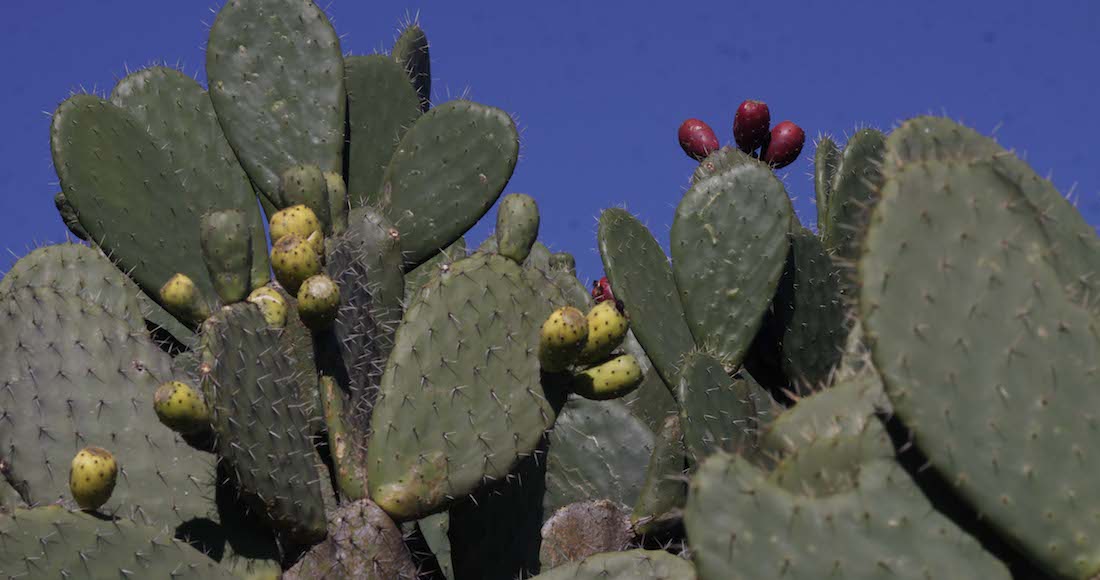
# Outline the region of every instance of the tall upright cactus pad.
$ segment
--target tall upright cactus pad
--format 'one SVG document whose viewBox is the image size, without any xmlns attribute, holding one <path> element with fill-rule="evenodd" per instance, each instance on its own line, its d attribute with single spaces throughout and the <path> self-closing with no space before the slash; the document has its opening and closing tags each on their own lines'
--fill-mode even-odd
<svg viewBox="0 0 1100 580">
<path fill-rule="evenodd" d="M 276 203 L 280 176 L 295 165 L 313 165 L 325 172 L 342 173 L 346 108 L 343 59 L 338 37 L 325 14 L 310 0 L 229 0 L 219 12 L 211 29 L 206 54 L 206 70 L 210 85 L 210 97 L 227 138 L 248 175 L 271 202 Z"/>
<path fill-rule="evenodd" d="M 675 282 L 695 343 L 712 350 L 726 366 L 738 366 L 754 338 L 782 275 L 789 246 L 788 238 L 793 210 L 785 189 L 770 169 L 760 164 L 743 164 L 699 182 L 686 193 L 678 205 L 671 233 L 671 250 Z"/>
<path fill-rule="evenodd" d="M 325 513 L 316 467 L 318 460 L 309 437 L 311 429 L 295 382 L 306 379 L 294 373 L 291 359 L 281 348 L 277 330 L 269 328 L 257 305 L 245 302 L 224 307 L 203 323 L 201 338 L 202 367 L 199 372 L 204 394 L 211 409 L 219 456 L 230 465 L 232 478 L 257 511 L 266 517 L 275 527 L 297 541 L 311 543 L 325 538 Z"/>
<path fill-rule="evenodd" d="M 456 263 L 422 289 L 405 314 L 382 380 L 382 391 L 371 418 L 375 427 L 368 452 L 368 476 L 372 500 L 398 520 L 414 519 L 446 508 L 449 503 L 470 493 L 484 482 L 502 479 L 522 457 L 531 453 L 557 416 L 556 393 L 543 391 L 536 350 L 539 328 L 551 311 L 550 304 L 525 282 L 521 268 L 511 260 L 497 255 L 476 255 Z"/>
<path fill-rule="evenodd" d="M 404 28 L 395 42 L 392 49 L 392 57 L 405 70 L 408 80 L 415 89 L 419 102 L 420 109 L 425 112 L 430 108 L 431 88 L 430 50 L 428 39 L 425 33 L 418 23 L 414 22 Z"/>
<path fill-rule="evenodd" d="M 20 509 L 11 514 L 0 515 L 0 537 L 3 547 L 0 551 L 0 576 L 11 578 L 161 578 L 207 580 L 230 580 L 235 577 L 200 552 L 159 529 L 124 520 L 106 521 L 84 513 L 67 511 L 57 505 L 28 510 Z"/>
<path fill-rule="evenodd" d="M 403 135 L 420 115 L 419 102 L 416 94 L 400 64 L 383 55 L 345 57 L 346 86 L 348 102 L 348 127 L 350 142 L 348 149 L 349 198 L 352 208 L 381 202 L 382 175 Z"/>
<path fill-rule="evenodd" d="M 814 163 L 814 179 L 817 225 L 818 232 L 824 232 L 828 221 L 828 213 L 829 201 L 832 195 L 835 176 L 840 164 L 841 152 L 832 138 L 823 135 L 816 143 Z"/>
<path fill-rule="evenodd" d="M 579 397 L 571 397 L 564 407 L 551 433 L 546 480 L 547 491 L 544 503 L 544 513 L 547 517 L 567 504 L 594 499 L 609 499 L 622 506 L 632 506 L 637 500 L 644 482 L 646 465 L 654 447 L 654 434 L 623 405 L 617 401 L 593 401 Z"/>
<path fill-rule="evenodd" d="M 691 331 L 686 322 L 672 270 L 667 257 L 652 234 L 639 220 L 623 209 L 613 208 L 604 211 L 599 218 L 598 241 L 603 265 L 617 298 L 623 300 L 633 333 L 652 361 L 658 373 L 667 385 L 674 385 L 678 380 L 680 363 L 683 356 L 695 347 Z"/>
<path fill-rule="evenodd" d="M 207 92 L 195 80 L 179 71 L 163 67 L 151 67 L 128 75 L 114 87 L 110 99 L 112 103 L 129 111 L 148 131 L 159 144 L 168 150 L 173 165 L 172 170 L 178 173 L 187 189 L 188 200 L 200 215 L 212 210 L 237 209 L 243 211 L 250 230 L 252 253 L 250 288 L 260 287 L 270 279 L 268 254 L 263 219 L 257 207 L 256 194 L 225 137 Z"/>
<path fill-rule="evenodd" d="M 743 370 L 731 377 L 716 357 L 703 351 L 696 351 L 687 355 L 677 387 L 677 396 L 680 406 L 680 420 L 684 435 L 685 445 L 693 461 L 700 462 L 707 456 L 720 450 L 750 453 L 755 448 L 759 429 L 759 420 L 757 415 L 759 387 L 749 373 Z"/>
<path fill-rule="evenodd" d="M 1070 286 L 1081 277 L 1094 274 L 1086 262 L 1064 261 L 1058 231 L 1043 225 L 1049 217 L 1073 208 L 1038 207 L 1028 196 L 1018 176 L 995 161 L 941 150 L 936 160 L 913 160 L 913 150 L 936 150 L 926 142 L 946 142 L 959 133 L 928 131 L 892 135 L 888 143 L 886 180 L 867 235 L 867 251 L 859 263 L 861 319 L 892 405 L 930 461 L 999 532 L 1054 575 L 1084 579 L 1100 572 L 1100 555 L 1085 538 L 1100 537 L 1100 523 L 1095 516 L 1100 500 L 1088 454 L 1100 444 L 1092 410 L 1100 401 L 1095 385 L 1095 361 L 1100 359 L 1100 343 L 1092 327 L 1093 317 Z"/>
<path fill-rule="evenodd" d="M 407 264 L 414 266 L 426 260 L 458 238 L 477 222 L 494 204 L 511 177 L 518 159 L 519 139 L 515 124 L 507 113 L 498 109 L 463 100 L 454 100 L 436 107 L 422 116 L 404 135 L 385 171 L 382 183 L 382 199 L 389 218 L 401 232 Z"/>
<path fill-rule="evenodd" d="M 214 296 L 214 291 L 201 256 L 199 240 L 199 222 L 204 209 L 192 199 L 192 192 L 177 173 L 169 150 L 145 130 L 145 124 L 128 111 L 90 95 L 76 95 L 63 102 L 54 114 L 51 129 L 51 148 L 55 167 L 66 196 L 92 240 L 99 246 L 151 296 L 157 297 L 162 285 L 178 272 L 188 275 L 204 295 Z"/>
<path fill-rule="evenodd" d="M 672 414 L 664 422 L 656 435 L 655 446 L 647 467 L 644 482 L 630 518 L 631 522 L 639 535 L 659 533 L 680 519 L 680 513 L 686 500 L 687 493 L 686 476 L 687 458 L 680 418 Z"/>
<path fill-rule="evenodd" d="M 857 258 L 861 250 L 860 245 L 866 230 L 871 211 L 878 200 L 882 176 L 881 171 L 886 137 L 882 132 L 872 129 L 862 129 L 850 138 L 841 157 L 828 203 L 828 222 L 822 233 L 827 249 L 835 250 L 838 257 L 851 261 Z"/>
<path fill-rule="evenodd" d="M 790 285 L 778 293 L 774 305 L 783 327 L 782 348 L 782 366 L 786 375 L 795 386 L 812 389 L 824 386 L 832 371 L 840 361 L 849 327 L 842 290 L 842 275 L 819 238 L 807 229 L 799 227 L 791 233 L 790 248 L 784 282 Z"/>
<path fill-rule="evenodd" d="M 597 554 L 579 562 L 563 565 L 535 576 L 530 580 L 696 580 L 696 574 L 691 562 L 664 551 L 638 549 L 620 552 Z"/>
<path fill-rule="evenodd" d="M 153 394 L 158 384 L 171 378 L 170 359 L 140 331 L 97 305 L 47 286 L 15 288 L 0 302 L 0 366 L 5 372 L 0 398 L 0 450 L 5 466 L 5 476 L 31 506 L 69 499 L 68 472 L 71 459 L 86 445 L 108 448 L 122 467 L 112 496 L 100 511 L 120 514 L 145 524 L 172 528 L 209 512 L 214 476 L 212 459 L 195 451 L 161 425 L 153 409 Z"/>
<path fill-rule="evenodd" d="M 933 509 L 905 471 L 891 459 L 892 449 L 883 429 L 875 422 L 858 435 L 824 439 L 783 459 L 771 474 L 737 455 L 719 453 L 707 459 L 693 477 L 685 511 L 685 525 L 701 580 L 774 578 L 809 579 L 832 577 L 849 579 L 910 578 L 1010 578 L 1004 566 L 981 548 L 979 543 Z"/>
</svg>

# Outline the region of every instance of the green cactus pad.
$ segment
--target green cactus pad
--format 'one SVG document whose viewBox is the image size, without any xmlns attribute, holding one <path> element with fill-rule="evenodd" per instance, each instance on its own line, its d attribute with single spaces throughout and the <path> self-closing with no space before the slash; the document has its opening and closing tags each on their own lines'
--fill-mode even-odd
<svg viewBox="0 0 1100 580">
<path fill-rule="evenodd" d="M 151 296 L 158 297 L 160 287 L 179 271 L 189 276 L 204 295 L 214 296 L 213 288 L 201 258 L 199 239 L 199 220 L 205 209 L 193 201 L 192 191 L 183 181 L 169 150 L 146 131 L 144 123 L 127 111 L 91 95 L 76 95 L 63 102 L 54 114 L 51 129 L 51 147 L 55 167 L 67 198 L 93 241 L 99 246 Z"/>
<path fill-rule="evenodd" d="M 623 209 L 614 208 L 603 211 L 599 221 L 598 240 L 603 266 L 617 298 L 623 300 L 632 331 L 666 384 L 677 384 L 681 358 L 694 347 L 694 340 L 687 324 L 670 264 L 663 250 L 648 229 L 636 218 Z"/>
<path fill-rule="evenodd" d="M 576 275 L 576 261 L 574 256 L 566 252 L 555 252 L 550 257 L 549 265 L 552 270 L 565 270 L 575 277 Z"/>
<path fill-rule="evenodd" d="M 448 580 L 455 580 L 455 575 L 451 557 L 451 547 L 449 539 L 449 512 L 441 512 L 423 518 L 417 522 L 418 527 L 422 534 L 431 552 L 436 558 L 441 571 Z"/>
<path fill-rule="evenodd" d="M 630 518 L 617 503 L 604 499 L 573 503 L 562 507 L 549 517 L 541 530 L 540 562 L 542 567 L 548 569 L 575 562 L 600 553 L 623 551 L 634 538 Z"/>
<path fill-rule="evenodd" d="M 89 234 L 80 223 L 75 210 L 68 201 L 63 192 L 58 192 L 54 198 L 55 208 L 57 209 L 62 220 L 71 233 L 77 238 L 81 240 L 89 240 Z"/>
<path fill-rule="evenodd" d="M 341 578 L 367 580 L 416 580 L 418 576 L 416 568 L 402 537 L 401 531 L 379 507 L 365 499 L 345 504 L 329 515 L 329 537 L 306 553 L 300 561 L 283 575 L 283 580 L 317 580 Z"/>
<path fill-rule="evenodd" d="M 664 551 L 637 549 L 622 552 L 606 553 L 594 555 L 580 562 L 567 564 L 542 573 L 530 580 L 695 580 L 697 576 L 691 562 Z"/>
<path fill-rule="evenodd" d="M 885 134 L 873 129 L 864 129 L 859 131 L 848 140 L 836 171 L 835 182 L 828 204 L 828 222 L 822 232 L 826 248 L 836 252 L 838 257 L 851 261 L 858 258 L 871 211 L 878 200 L 878 190 L 882 182 L 882 164 L 885 153 Z"/>
<path fill-rule="evenodd" d="M 609 499 L 622 506 L 631 506 L 637 501 L 645 476 L 645 469 L 654 446 L 654 434 L 623 405 L 617 401 L 592 401 L 578 397 L 571 397 L 563 409 L 551 433 L 546 481 L 547 491 L 544 502 L 544 513 L 548 516 L 567 504 L 594 499 Z"/>
<path fill-rule="evenodd" d="M 438 106 L 419 118 L 403 137 L 387 167 L 382 182 L 382 197 L 388 217 L 400 229 L 407 265 L 416 266 L 450 244 L 476 223 L 494 204 L 509 180 L 517 162 L 519 143 L 517 130 L 511 118 L 503 111 L 468 101 L 456 100 Z"/>
<path fill-rule="evenodd" d="M 755 448 L 759 430 L 758 408 L 756 382 L 744 369 L 731 377 L 716 357 L 700 350 L 687 355 L 677 387 L 677 399 L 680 404 L 680 418 L 687 450 L 695 462 L 700 462 L 707 456 L 719 450 L 748 452 Z"/>
<path fill-rule="evenodd" d="M 381 396 L 374 409 L 371 424 L 376 426 L 368 450 L 371 498 L 398 520 L 414 519 L 443 509 L 455 499 L 469 494 L 483 482 L 502 479 L 522 456 L 530 454 L 556 417 L 556 388 L 545 393 L 540 381 L 536 346 L 541 325 L 551 312 L 551 305 L 524 281 L 522 269 L 508 258 L 494 255 L 477 255 L 457 262 L 426 286 L 406 312 L 382 379 Z"/>
<path fill-rule="evenodd" d="M 932 507 L 903 469 L 883 454 L 893 452 L 881 427 L 865 430 L 866 436 L 820 443 L 785 459 L 771 475 L 738 456 L 719 452 L 706 460 L 693 477 L 684 516 L 687 532 L 700 578 L 718 580 L 771 578 L 816 579 L 828 577 L 851 579 L 910 578 L 1010 578 L 1005 567 Z M 876 437 L 878 444 L 863 438 Z"/>
<path fill-rule="evenodd" d="M 235 154 L 226 139 L 207 92 L 192 78 L 176 70 L 163 67 L 151 67 L 128 75 L 115 86 L 111 96 L 112 103 L 127 110 L 141 123 L 160 145 L 168 150 L 173 164 L 172 170 L 178 173 L 187 189 L 187 198 L 198 214 L 220 209 L 238 209 L 244 212 L 250 231 L 252 254 L 250 289 L 263 285 L 270 277 L 263 217 L 257 207 L 255 193 Z"/>
<path fill-rule="evenodd" d="M 11 578 L 161 578 L 208 580 L 236 578 L 202 553 L 158 529 L 125 520 L 106 521 L 84 513 L 67 511 L 57 505 L 29 510 L 19 509 L 12 514 L 0 515 L 0 534 L 4 549 L 0 551 L 0 576 Z"/>
<path fill-rule="evenodd" d="M 1095 361 L 1100 359 L 1100 348 L 1088 310 L 1066 286 L 1076 278 L 1069 262 L 1058 259 L 1059 242 L 1043 224 L 1052 210 L 1036 208 L 1019 185 L 994 162 L 965 159 L 892 164 L 867 236 L 867 250 L 859 265 L 861 318 L 894 410 L 914 435 L 917 445 L 966 500 L 1006 538 L 1055 575 L 1084 578 L 1100 573 L 1100 552 L 1080 538 L 1100 537 L 1100 522 L 1093 515 L 1100 498 L 1087 453 L 1100 443 L 1091 412 L 1100 402 L 1095 385 Z M 905 156 L 907 142 L 890 138 L 890 159 Z"/>
<path fill-rule="evenodd" d="M 532 253 L 532 247 L 535 243 L 539 230 L 540 217 L 536 202 L 531 196 L 524 194 L 508 194 L 501 199 L 498 211 L 495 233 L 498 253 L 514 260 L 522 264 Z M 546 250 L 546 270 L 549 270 L 549 250 Z"/>
<path fill-rule="evenodd" d="M 535 241 L 532 246 L 529 253 L 522 262 L 523 266 L 527 269 L 535 269 L 544 272 L 549 272 L 550 268 L 549 264 L 551 255 L 549 248 L 541 242 Z M 493 247 L 493 251 L 497 253 L 502 253 L 498 242 Z M 498 235 L 494 232 L 494 236 Z"/>
<path fill-rule="evenodd" d="M 435 276 L 439 275 L 443 269 L 448 268 L 453 262 L 467 257 L 467 247 L 465 237 L 461 237 L 452 244 L 415 268 L 405 274 L 405 303 L 410 302 L 420 290 L 424 286 Z"/>
<path fill-rule="evenodd" d="M 798 387 L 813 389 L 823 385 L 840 360 L 848 330 L 840 271 L 826 251 L 820 239 L 807 229 L 801 228 L 791 233 L 791 246 L 785 274 L 790 279 L 790 292 L 781 292 L 773 304 L 784 323 L 782 343 L 782 365 L 787 378 Z"/>
<path fill-rule="evenodd" d="M 674 276 L 688 324 L 697 344 L 709 348 L 728 366 L 738 366 L 759 328 L 782 274 L 789 249 L 788 234 L 793 213 L 790 201 L 781 183 L 770 169 L 760 164 L 743 164 L 701 181 L 691 188 L 680 201 L 671 230 L 671 250 Z"/>
<path fill-rule="evenodd" d="M 225 303 L 231 303 L 243 300 L 250 292 L 250 281 L 253 256 L 252 232 L 245 212 L 238 210 L 221 210 L 205 214 L 201 219 L 200 239 L 203 258 L 218 296 Z"/>
<path fill-rule="evenodd" d="M 348 101 L 348 116 L 350 144 L 348 148 L 349 184 L 349 198 L 352 208 L 380 203 L 382 178 L 386 167 L 404 134 L 420 115 L 418 97 L 401 65 L 383 55 L 345 57 L 345 66 Z"/>
<path fill-rule="evenodd" d="M 204 372 L 200 375 L 205 398 L 210 407 L 219 456 L 231 466 L 230 475 L 257 510 L 268 518 L 275 528 L 304 543 L 317 542 L 325 537 L 324 509 L 316 467 L 318 461 L 310 440 L 311 427 L 304 406 L 313 402 L 299 401 L 298 381 L 313 377 L 300 377 L 294 372 L 290 356 L 282 349 L 277 330 L 269 328 L 256 304 L 244 302 L 222 308 L 203 324 L 201 336 Z"/>
<path fill-rule="evenodd" d="M 678 405 L 671 392 L 654 368 L 652 363 L 642 347 L 634 336 L 633 331 L 628 331 L 621 348 L 625 353 L 633 355 L 641 368 L 645 378 L 640 386 L 634 391 L 619 400 L 652 431 L 657 432 L 668 416 L 678 414 Z"/>
<path fill-rule="evenodd" d="M 823 136 L 817 141 L 814 162 L 814 181 L 818 232 L 824 232 L 828 221 L 827 214 L 835 176 L 840 164 L 841 152 L 834 141 L 828 136 Z"/>
<path fill-rule="evenodd" d="M 735 167 L 741 166 L 762 165 L 760 161 L 753 158 L 739 149 L 734 147 L 727 146 L 721 148 L 702 160 L 693 173 L 690 184 L 694 185 L 708 178 L 725 172 Z"/>
<path fill-rule="evenodd" d="M 325 14 L 311 0 L 229 0 L 220 10 L 211 28 L 206 54 L 206 70 L 210 86 L 210 97 L 226 136 L 245 170 L 259 189 L 275 203 L 281 174 L 294 165 L 313 165 L 325 172 L 342 172 L 346 105 L 343 59 L 338 37 Z"/>
<path fill-rule="evenodd" d="M 417 22 L 413 22 L 404 28 L 392 47 L 392 57 L 404 70 L 407 74 L 407 79 L 414 88 L 419 100 L 420 110 L 427 112 L 430 106 L 431 89 L 430 50 L 426 35 Z"/>
<path fill-rule="evenodd" d="M 171 377 L 170 358 L 153 344 L 144 333 L 95 304 L 48 286 L 13 288 L 0 305 L 0 367 L 6 371 L 0 403 L 3 419 L 0 423 L 0 453 L 6 466 L 5 476 L 31 506 L 69 499 L 68 471 L 71 460 L 81 448 L 91 445 L 107 448 L 120 463 L 120 475 L 111 498 L 99 511 L 123 515 L 142 523 L 172 528 L 209 511 L 214 472 L 212 459 L 192 449 L 159 422 L 153 408 L 153 395 L 157 385 Z"/>
<path fill-rule="evenodd" d="M 638 498 L 634 505 L 630 520 L 639 535 L 659 533 L 680 520 L 681 514 L 687 495 L 687 482 L 686 473 L 687 461 L 680 419 L 675 414 L 667 417 L 656 435 L 655 446 L 647 467 L 645 479 Z"/>
</svg>

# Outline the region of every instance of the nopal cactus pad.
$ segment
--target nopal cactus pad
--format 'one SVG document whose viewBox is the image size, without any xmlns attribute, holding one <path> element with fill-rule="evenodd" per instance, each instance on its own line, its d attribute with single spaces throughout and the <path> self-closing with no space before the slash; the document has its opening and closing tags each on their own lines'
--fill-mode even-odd
<svg viewBox="0 0 1100 580">
<path fill-rule="evenodd" d="M 523 455 L 530 455 L 558 413 L 540 382 L 537 344 L 540 325 L 551 312 L 550 304 L 528 286 L 517 263 L 498 255 L 476 255 L 453 264 L 449 270 L 427 285 L 407 311 L 382 378 L 381 395 L 370 421 L 375 428 L 368 452 L 368 476 L 372 500 L 398 520 L 414 519 L 445 508 L 447 504 L 470 493 L 485 481 L 504 477 Z"/>
</svg>

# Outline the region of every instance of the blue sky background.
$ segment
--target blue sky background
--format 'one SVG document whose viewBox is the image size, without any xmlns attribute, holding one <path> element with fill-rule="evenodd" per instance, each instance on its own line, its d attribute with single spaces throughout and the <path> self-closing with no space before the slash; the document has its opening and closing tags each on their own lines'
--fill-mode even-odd
<svg viewBox="0 0 1100 580">
<path fill-rule="evenodd" d="M 675 129 L 689 116 L 711 123 L 724 145 L 732 141 L 731 124 L 736 106 L 747 97 L 768 102 L 774 123 L 789 118 L 802 126 L 810 139 L 825 132 L 841 139 L 863 125 L 889 130 L 900 119 L 923 113 L 947 114 L 1023 153 L 1040 174 L 1050 174 L 1063 194 L 1072 190 L 1089 222 L 1100 225 L 1100 165 L 1094 152 L 1100 128 L 1100 3 L 1088 0 L 1052 3 L 997 1 L 710 3 L 658 2 L 376 2 L 333 0 L 326 5 L 348 53 L 363 54 L 389 49 L 400 20 L 417 12 L 431 42 L 435 98 L 445 98 L 470 90 L 470 98 L 513 112 L 521 122 L 523 155 L 507 192 L 528 192 L 541 203 L 543 240 L 554 249 L 575 254 L 582 279 L 601 275 L 594 230 L 600 209 L 623 204 L 643 218 L 665 246 L 673 212 L 695 165 L 678 147 Z M 21 255 L 38 243 L 64 241 L 65 231 L 51 200 L 58 188 L 49 153 L 49 114 L 73 89 L 108 91 L 125 72 L 159 60 L 178 64 L 205 83 L 203 48 L 218 4 L 202 1 L 96 0 L 7 0 L 0 28 L 0 78 L 6 79 L 0 98 L 0 247 Z M 812 144 L 808 143 L 799 161 L 780 171 L 804 224 L 813 223 Z M 469 236 L 475 246 L 490 231 L 492 214 Z M 13 261 L 0 258 L 0 272 Z"/>
</svg>

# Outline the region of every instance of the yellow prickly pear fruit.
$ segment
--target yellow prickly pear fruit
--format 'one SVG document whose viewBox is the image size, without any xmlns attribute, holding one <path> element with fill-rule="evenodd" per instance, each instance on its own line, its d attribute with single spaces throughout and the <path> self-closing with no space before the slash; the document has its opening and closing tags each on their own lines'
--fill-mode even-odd
<svg viewBox="0 0 1100 580">
<path fill-rule="evenodd" d="M 189 385 L 180 381 L 170 381 L 160 385 L 154 395 L 154 409 L 161 422 L 172 430 L 182 434 L 189 434 L 202 432 L 210 428 L 210 415 L 208 407 L 201 396 Z"/>
<path fill-rule="evenodd" d="M 296 295 L 303 282 L 309 277 L 319 274 L 322 266 L 318 254 L 310 244 L 302 237 L 295 234 L 288 234 L 277 240 L 271 251 L 271 263 L 277 281 L 289 292 Z"/>
<path fill-rule="evenodd" d="M 87 447 L 79 451 L 72 461 L 70 473 L 70 491 L 75 501 L 81 509 L 92 511 L 96 510 L 108 501 L 116 484 L 118 469 L 117 463 L 111 452 L 99 447 Z"/>
<path fill-rule="evenodd" d="M 303 282 L 297 294 L 299 316 L 304 324 L 312 330 L 318 331 L 327 328 L 334 322 L 338 312 L 340 301 L 339 287 L 330 277 L 321 274 L 310 277 Z"/>
<path fill-rule="evenodd" d="M 575 307 L 565 306 L 554 311 L 547 319 L 542 326 L 540 334 L 539 357 L 542 369 L 547 372 L 560 372 L 566 369 L 575 361 L 583 346 L 588 334 L 588 327 L 583 313 Z"/>
<path fill-rule="evenodd" d="M 321 224 L 315 213 L 307 205 L 299 204 L 285 208 L 275 213 L 270 220 L 270 231 L 271 239 L 277 241 L 286 235 L 293 234 L 297 235 L 304 239 L 308 239 L 311 234 L 322 231 Z"/>
<path fill-rule="evenodd" d="M 179 319 L 186 322 L 195 323 L 201 322 L 210 316 L 210 310 L 192 279 L 181 273 L 177 273 L 168 280 L 160 289 L 160 295 L 162 302 L 169 311 Z"/>
<path fill-rule="evenodd" d="M 571 383 L 571 390 L 575 393 L 590 400 L 605 400 L 617 398 L 624 396 L 635 390 L 642 382 L 644 375 L 638 361 L 631 354 L 624 354 L 599 365 L 591 367 L 575 375 Z"/>
<path fill-rule="evenodd" d="M 269 286 L 263 286 L 252 291 L 249 295 L 246 300 L 251 303 L 256 304 L 259 308 L 269 326 L 276 328 L 283 328 L 287 322 L 288 305 L 281 293 Z"/>
<path fill-rule="evenodd" d="M 622 309 L 621 302 L 614 300 L 610 300 L 599 303 L 590 310 L 587 316 L 588 335 L 578 359 L 581 364 L 592 364 L 604 361 L 613 351 L 621 345 L 629 329 L 628 320 Z"/>
</svg>

